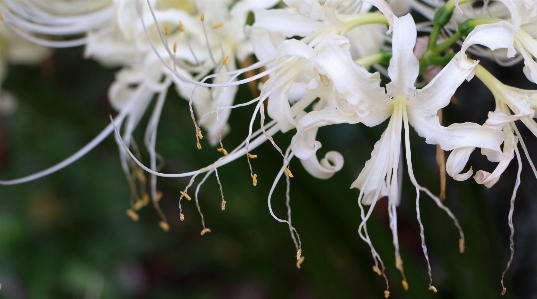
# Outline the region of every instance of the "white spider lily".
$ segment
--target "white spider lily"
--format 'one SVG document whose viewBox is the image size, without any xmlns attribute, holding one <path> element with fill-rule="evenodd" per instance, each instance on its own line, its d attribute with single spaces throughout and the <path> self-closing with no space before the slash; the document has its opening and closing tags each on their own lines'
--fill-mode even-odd
<svg viewBox="0 0 537 299">
<path fill-rule="evenodd" d="M 426 193 L 457 222 L 453 215 L 441 203 L 439 199 L 417 183 L 413 175 L 409 137 L 409 124 L 430 144 L 439 144 L 445 151 L 468 147 L 479 147 L 499 153 L 504 134 L 497 130 L 471 123 L 456 124 L 446 127 L 440 125 L 436 112 L 447 105 L 456 90 L 464 80 L 471 77 L 476 63 L 460 63 L 461 55 L 455 58 L 424 88 L 415 90 L 414 83 L 418 75 L 418 61 L 413 52 L 416 39 L 416 29 L 411 15 L 399 18 L 394 18 L 393 27 L 392 48 L 393 54 L 388 71 L 391 81 L 384 90 L 380 85 L 380 77 L 376 74 L 371 74 L 363 67 L 354 63 L 349 51 L 349 44 L 343 37 L 333 36 L 326 37 L 326 48 L 317 56 L 317 61 L 333 84 L 333 88 L 337 91 L 336 105 L 327 107 L 322 110 L 310 113 L 299 121 L 297 134 L 293 140 L 293 153 L 301 159 L 309 159 L 319 147 L 319 143 L 314 140 L 311 130 L 321 126 L 337 123 L 354 123 L 361 122 L 368 126 L 374 126 L 390 118 L 387 128 L 375 145 L 372 155 L 352 187 L 360 189 L 359 204 L 373 205 L 366 215 L 362 210 L 362 223 L 359 230 L 361 237 L 370 244 L 376 264 L 381 259 L 372 246 L 365 225 L 378 199 L 388 195 L 391 227 L 394 235 L 394 244 L 396 248 L 397 267 L 403 272 L 398 249 L 396 216 L 395 207 L 400 203 L 398 175 L 400 169 L 401 135 L 403 127 L 405 128 L 405 139 L 406 157 L 409 175 L 418 193 L 417 202 L 421 191 Z M 427 257 L 422 225 L 419 216 L 419 206 L 417 206 L 424 252 Z"/>
</svg>

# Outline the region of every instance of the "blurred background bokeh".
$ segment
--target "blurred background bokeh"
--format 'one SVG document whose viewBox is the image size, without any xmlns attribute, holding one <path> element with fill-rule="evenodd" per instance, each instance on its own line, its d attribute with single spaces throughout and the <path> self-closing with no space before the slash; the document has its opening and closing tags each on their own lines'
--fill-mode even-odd
<svg viewBox="0 0 537 299">
<path fill-rule="evenodd" d="M 150 205 L 139 212 L 140 220 L 134 223 L 125 213 L 130 201 L 129 186 L 121 169 L 117 146 L 112 136 L 76 163 L 50 176 L 22 185 L 0 187 L 0 298 L 181 298 L 198 299 L 223 298 L 384 298 L 384 280 L 372 271 L 373 262 L 368 245 L 359 238 L 357 231 L 360 220 L 357 202 L 358 190 L 349 188 L 363 166 L 386 124 L 373 129 L 358 125 L 340 125 L 321 129 L 319 137 L 323 144 L 322 152 L 339 150 L 345 158 L 345 167 L 329 180 L 313 179 L 296 159 L 292 161 L 291 198 L 293 221 L 302 241 L 305 260 L 300 270 L 296 266 L 296 252 L 287 226 L 274 220 L 268 212 L 267 195 L 282 162 L 281 155 L 268 143 L 253 152 L 260 157 L 251 161 L 260 183 L 253 188 L 246 158 L 220 168 L 219 173 L 227 206 L 222 212 L 220 191 L 213 175 L 200 190 L 200 204 L 210 233 L 200 237 L 201 221 L 194 202 L 183 201 L 185 221 L 180 222 L 177 201 L 188 179 L 158 179 L 158 189 L 164 194 L 160 204 L 171 224 L 167 233 L 158 227 L 159 217 Z M 415 205 L 415 191 L 405 171 L 402 202 L 398 210 L 401 251 L 410 288 L 405 293 L 396 267 L 385 198 L 380 201 L 367 225 L 373 242 L 386 264 L 392 298 L 501 298 L 500 276 L 509 257 L 507 215 L 517 167 L 513 162 L 498 184 L 488 191 L 471 180 L 461 183 L 448 179 L 446 204 L 459 219 L 466 236 L 466 253 L 458 253 L 458 233 L 449 217 L 422 193 L 420 203 L 436 293 L 429 291 L 427 269 L 421 248 Z M 0 117 L 0 179 L 12 179 L 36 172 L 59 162 L 81 148 L 110 123 L 109 114 L 116 114 L 107 102 L 107 91 L 115 72 L 83 58 L 81 49 L 57 50 L 54 56 L 37 66 L 11 66 L 3 88 L 17 96 L 18 108 L 13 115 Z M 507 294 L 502 298 L 537 298 L 537 201 L 533 200 L 536 180 L 524 157 L 524 168 L 514 216 L 516 249 L 514 262 L 506 277 Z M 195 170 L 217 159 L 221 154 L 204 142 L 202 151 L 197 150 L 187 102 L 171 91 L 162 114 L 156 148 L 166 161 L 163 172 L 174 173 Z M 490 95 L 476 79 L 458 91 L 456 102 L 444 110 L 445 123 L 472 121 L 483 123 L 489 110 L 494 108 Z M 434 148 L 411 132 L 414 169 L 418 182 L 438 195 L 439 179 Z M 244 139 L 252 108 L 235 109 L 230 117 L 231 132 L 223 141 L 230 150 Z M 492 64 L 486 66 L 497 73 L 505 83 L 521 86 L 521 66 L 500 69 Z M 286 216 L 285 183 L 282 179 L 273 197 L 274 212 L 282 218 Z M 470 162 L 476 168 L 494 169 L 477 151 Z M 531 154 L 535 157 L 536 139 L 520 126 Z M 284 149 L 289 143 L 292 133 L 277 135 L 276 142 Z M 244 102 L 252 97 L 246 87 L 239 92 L 239 99 Z M 142 125 L 135 138 L 142 144 L 144 130 Z"/>
</svg>

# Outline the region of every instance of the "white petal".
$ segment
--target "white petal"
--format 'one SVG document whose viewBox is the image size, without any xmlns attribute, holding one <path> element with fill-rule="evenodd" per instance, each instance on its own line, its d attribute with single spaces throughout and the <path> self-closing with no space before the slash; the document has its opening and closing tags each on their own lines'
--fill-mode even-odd
<svg viewBox="0 0 537 299">
<path fill-rule="evenodd" d="M 470 178 L 473 172 L 471 167 L 466 173 L 461 173 L 466 165 L 468 161 L 470 155 L 475 148 L 473 147 L 465 147 L 463 148 L 458 148 L 452 151 L 447 160 L 446 165 L 446 171 L 454 180 L 461 181 L 468 180 L 466 179 Z"/>
<path fill-rule="evenodd" d="M 305 160 L 301 160 L 301 163 L 308 173 L 317 178 L 322 179 L 327 179 L 331 177 L 338 171 L 342 169 L 344 162 L 343 156 L 339 152 L 331 151 L 325 154 L 325 157 L 319 162 L 314 154 L 309 158 Z"/>
<path fill-rule="evenodd" d="M 428 85 L 417 91 L 416 96 L 408 102 L 415 114 L 416 113 L 425 116 L 429 116 L 436 115 L 438 110 L 448 105 L 455 92 L 465 79 L 473 72 L 473 68 L 469 69 L 461 67 L 458 61 L 458 57 L 455 57 L 439 72 Z"/>
<path fill-rule="evenodd" d="M 474 177 L 477 183 L 485 185 L 487 188 L 491 188 L 499 179 L 501 175 L 505 170 L 508 166 L 510 162 L 514 157 L 514 145 L 516 147 L 517 139 L 512 132 L 506 132 L 507 138 L 506 138 L 503 150 L 503 156 L 500 162 L 492 173 L 490 173 L 483 171 L 477 171 Z"/>
<path fill-rule="evenodd" d="M 412 15 L 408 14 L 399 18 L 394 18 L 393 34 L 392 41 L 392 57 L 388 68 L 388 72 L 391 82 L 385 86 L 389 95 L 393 97 L 398 96 L 404 96 L 408 98 L 414 96 L 415 90 L 414 84 L 419 72 L 419 63 L 413 52 L 416 41 L 416 28 Z"/>
<path fill-rule="evenodd" d="M 283 33 L 286 37 L 301 36 L 306 36 L 315 32 L 321 29 L 325 26 L 322 22 L 319 22 L 301 14 L 292 13 L 286 10 L 280 9 L 274 9 L 270 10 L 255 10 L 255 22 L 252 26 L 263 28 L 271 32 L 278 32 Z"/>
<path fill-rule="evenodd" d="M 296 156 L 301 159 L 309 159 L 320 147 L 320 143 L 315 141 L 317 130 L 318 128 L 329 125 L 344 123 L 355 124 L 360 122 L 360 118 L 356 115 L 348 116 L 341 114 L 337 108 L 327 107 L 319 111 L 314 111 L 310 112 L 300 119 L 297 125 L 297 132 L 293 138 L 291 143 L 291 147 L 295 155 Z"/>
<path fill-rule="evenodd" d="M 391 100 L 380 86 L 380 79 L 378 74 L 371 74 L 363 67 L 355 63 L 352 59 L 349 51 L 338 46 L 332 43 L 327 39 L 327 44 L 324 50 L 319 53 L 317 57 L 317 63 L 322 67 L 340 95 L 355 109 L 357 114 L 362 118 L 363 123 L 369 126 L 373 126 L 377 125 L 386 119 L 390 114 L 392 109 Z"/>
</svg>

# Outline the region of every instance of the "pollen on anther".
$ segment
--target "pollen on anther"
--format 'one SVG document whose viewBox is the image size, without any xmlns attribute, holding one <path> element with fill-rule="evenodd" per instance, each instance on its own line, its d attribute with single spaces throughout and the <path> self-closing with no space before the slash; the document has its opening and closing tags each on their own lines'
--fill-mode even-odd
<svg viewBox="0 0 537 299">
<path fill-rule="evenodd" d="M 302 252 L 301 248 L 300 250 L 299 248 L 296 255 L 297 260 L 300 260 Z"/>
<path fill-rule="evenodd" d="M 437 289 L 433 286 L 431 286 L 433 285 L 429 286 L 429 290 L 435 292 L 433 293 L 437 293 Z"/>
<path fill-rule="evenodd" d="M 202 132 L 200 128 L 198 128 L 197 131 L 197 135 L 199 139 L 203 139 L 203 137 Z"/>
<path fill-rule="evenodd" d="M 204 228 L 201 232 L 200 234 L 203 235 L 210 232 L 212 231 L 208 228 Z"/>
<path fill-rule="evenodd" d="M 218 148 L 217 151 L 224 154 L 226 157 L 228 154 L 228 152 L 222 147 L 220 148 Z"/>
<path fill-rule="evenodd" d="M 252 154 L 248 153 L 248 157 L 251 159 L 253 159 L 257 158 L 257 155 Z"/>
<path fill-rule="evenodd" d="M 292 178 L 294 177 L 292 173 L 288 167 L 286 167 L 285 170 L 286 174 L 291 178 Z"/>
<path fill-rule="evenodd" d="M 201 12 L 201 17 L 200 18 L 202 22 L 206 19 L 205 18 L 204 12 Z"/>
<path fill-rule="evenodd" d="M 215 29 L 217 29 L 223 26 L 223 25 L 222 21 L 221 23 L 216 24 L 212 27 Z"/>
<path fill-rule="evenodd" d="M 202 147 L 200 143 L 198 141 L 196 145 L 199 151 L 200 149 L 201 151 Z"/>
<path fill-rule="evenodd" d="M 160 198 L 161 200 L 163 194 L 161 193 L 163 192 L 160 191 L 156 192 L 155 197 L 155 201 L 158 201 L 156 202 L 160 201 Z"/>
<path fill-rule="evenodd" d="M 501 294 L 501 295 L 505 295 L 506 293 L 506 288 L 503 288 Z"/>
<path fill-rule="evenodd" d="M 144 194 L 142 197 L 141 201 L 143 206 L 146 206 L 149 202 L 150 199 L 148 194 Z"/>
<path fill-rule="evenodd" d="M 465 243 L 464 239 L 459 239 L 459 249 L 460 253 L 464 253 L 465 247 Z"/>
<path fill-rule="evenodd" d="M 159 222 L 159 225 L 161 229 L 167 232 L 168 230 L 169 232 L 169 224 L 167 222 L 163 221 Z"/>
<path fill-rule="evenodd" d="M 179 24 L 179 28 L 182 33 L 184 30 L 184 25 L 182 21 L 180 21 Z"/>
<path fill-rule="evenodd" d="M 301 265 L 304 261 L 305 257 L 303 256 L 301 256 L 300 259 L 297 260 L 296 264 L 297 268 L 299 268 L 300 270 L 301 266 Z"/>
<path fill-rule="evenodd" d="M 180 216 L 180 221 L 184 221 L 185 217 L 183 213 L 181 213 Z"/>
<path fill-rule="evenodd" d="M 373 265 L 372 268 L 374 272 L 380 276 L 382 275 L 382 271 L 375 265 Z"/>
<path fill-rule="evenodd" d="M 142 200 L 138 200 L 132 205 L 132 209 L 135 211 L 136 211 L 142 208 L 144 205 Z"/>
<path fill-rule="evenodd" d="M 224 211 L 226 207 L 226 201 L 222 201 L 221 206 L 222 211 Z"/>
<path fill-rule="evenodd" d="M 186 198 L 186 199 L 190 201 L 191 199 L 191 198 L 186 192 L 182 191 L 180 191 L 180 194 Z"/>
<path fill-rule="evenodd" d="M 227 55 L 223 58 L 222 65 L 226 65 L 227 62 L 229 58 L 229 56 Z"/>
<path fill-rule="evenodd" d="M 253 186 L 257 186 L 257 182 L 258 184 L 257 179 L 257 174 L 253 174 L 252 178 L 253 180 Z"/>
<path fill-rule="evenodd" d="M 176 53 L 177 51 L 177 44 L 175 41 L 173 47 L 173 52 Z"/>
<path fill-rule="evenodd" d="M 137 221 L 139 220 L 139 218 L 138 214 L 131 209 L 127 209 L 126 212 L 126 214 L 132 219 L 130 220 Z"/>
<path fill-rule="evenodd" d="M 385 290 L 384 293 L 385 298 L 389 298 L 390 292 L 387 290 Z"/>
<path fill-rule="evenodd" d="M 402 280 L 402 285 L 405 291 L 407 291 L 409 288 L 409 286 L 406 280 Z"/>
<path fill-rule="evenodd" d="M 168 35 L 169 31 L 169 29 L 166 25 L 164 28 L 164 34 L 167 35 Z"/>
</svg>

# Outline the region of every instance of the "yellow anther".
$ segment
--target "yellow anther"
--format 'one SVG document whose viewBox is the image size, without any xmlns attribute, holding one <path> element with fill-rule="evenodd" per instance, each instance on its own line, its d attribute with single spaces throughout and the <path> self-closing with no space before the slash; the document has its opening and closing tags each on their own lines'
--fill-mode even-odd
<svg viewBox="0 0 537 299">
<path fill-rule="evenodd" d="M 200 143 L 198 141 L 196 145 L 199 151 L 200 149 L 201 151 L 202 147 Z"/>
<path fill-rule="evenodd" d="M 176 53 L 177 51 L 177 44 L 175 41 L 173 47 L 173 52 Z"/>
<path fill-rule="evenodd" d="M 387 290 L 385 290 L 384 293 L 385 298 L 389 298 L 390 292 Z"/>
<path fill-rule="evenodd" d="M 300 270 L 301 266 L 301 265 L 304 261 L 305 257 L 303 256 L 301 256 L 300 259 L 297 260 L 296 264 L 297 268 L 299 268 Z"/>
<path fill-rule="evenodd" d="M 324 87 L 326 87 L 330 84 L 330 80 L 329 79 L 326 75 L 322 74 L 319 73 L 320 80 L 322 83 Z"/>
<path fill-rule="evenodd" d="M 182 33 L 184 30 L 184 25 L 182 21 L 180 21 L 179 24 L 179 28 Z"/>
<path fill-rule="evenodd" d="M 301 248 L 300 250 L 299 248 L 296 255 L 297 260 L 300 260 L 302 252 Z"/>
<path fill-rule="evenodd" d="M 206 19 L 205 18 L 204 12 L 201 12 L 201 17 L 200 18 L 202 22 Z"/>
<path fill-rule="evenodd" d="M 145 206 L 149 203 L 150 199 L 150 198 L 148 194 L 144 194 L 141 200 L 143 206 Z"/>
<path fill-rule="evenodd" d="M 0 12 L 0 21 L 3 21 L 3 14 L 4 13 Z M 1 284 L 0 287 L 1 289 Z"/>
<path fill-rule="evenodd" d="M 459 249 L 460 253 L 464 253 L 465 247 L 465 243 L 464 239 L 459 239 Z"/>
<path fill-rule="evenodd" d="M 380 276 L 381 274 L 382 276 L 382 271 L 375 265 L 373 265 L 372 269 L 374 269 L 372 270 Z"/>
<path fill-rule="evenodd" d="M 257 174 L 253 174 L 252 178 L 253 180 L 253 186 L 257 186 Z"/>
<path fill-rule="evenodd" d="M 208 228 L 204 228 L 201 232 L 200 234 L 203 235 L 210 232 L 212 231 Z"/>
<path fill-rule="evenodd" d="M 433 293 L 437 293 L 437 289 L 433 286 L 431 286 L 433 285 L 429 286 L 429 290 L 435 292 Z"/>
<path fill-rule="evenodd" d="M 190 202 L 191 198 L 186 192 L 182 191 L 180 191 L 180 194 L 188 200 L 189 200 Z"/>
<path fill-rule="evenodd" d="M 224 211 L 226 207 L 226 201 L 222 201 L 221 206 L 222 211 Z"/>
<path fill-rule="evenodd" d="M 407 291 L 409 288 L 409 286 L 406 280 L 402 280 L 402 285 L 405 291 Z"/>
<path fill-rule="evenodd" d="M 139 220 L 139 218 L 138 214 L 131 209 L 127 209 L 126 212 L 126 214 L 132 219 L 130 220 L 137 221 Z"/>
<path fill-rule="evenodd" d="M 162 230 L 167 231 L 165 232 L 169 231 L 169 224 L 167 222 L 163 221 L 161 221 L 160 223 L 159 221 L 159 226 L 160 226 Z"/>
<path fill-rule="evenodd" d="M 167 35 L 168 35 L 169 31 L 169 29 L 166 25 L 164 28 L 164 34 Z"/>
<path fill-rule="evenodd" d="M 142 200 L 137 200 L 132 207 L 132 209 L 136 211 L 142 208 L 144 205 Z"/>
<path fill-rule="evenodd" d="M 217 151 L 221 153 L 222 153 L 227 156 L 228 154 L 228 152 L 222 147 L 220 148 L 218 148 Z"/>
<path fill-rule="evenodd" d="M 222 21 L 221 23 L 216 24 L 212 27 L 215 29 L 217 29 L 223 26 L 223 25 Z"/>
<path fill-rule="evenodd" d="M 202 132 L 200 128 L 198 128 L 197 131 L 197 135 L 199 139 L 203 139 L 203 137 Z"/>
<path fill-rule="evenodd" d="M 180 213 L 180 220 L 183 221 L 184 221 L 185 217 L 183 213 Z"/>
<path fill-rule="evenodd" d="M 290 178 L 293 178 L 294 177 L 292 173 L 288 167 L 287 168 L 286 166 L 285 171 Z"/>
<path fill-rule="evenodd" d="M 505 295 L 506 293 L 506 288 L 503 288 L 501 294 L 501 295 Z"/>
<path fill-rule="evenodd" d="M 156 202 L 160 201 L 160 198 L 161 200 L 163 194 L 161 193 L 163 192 L 160 191 L 156 192 L 155 197 L 155 201 L 158 201 Z"/>
<path fill-rule="evenodd" d="M 251 159 L 253 159 L 257 158 L 257 155 L 252 154 L 248 153 L 248 157 Z"/>
<path fill-rule="evenodd" d="M 229 56 L 227 55 L 223 58 L 222 65 L 226 65 L 229 58 Z"/>
</svg>

